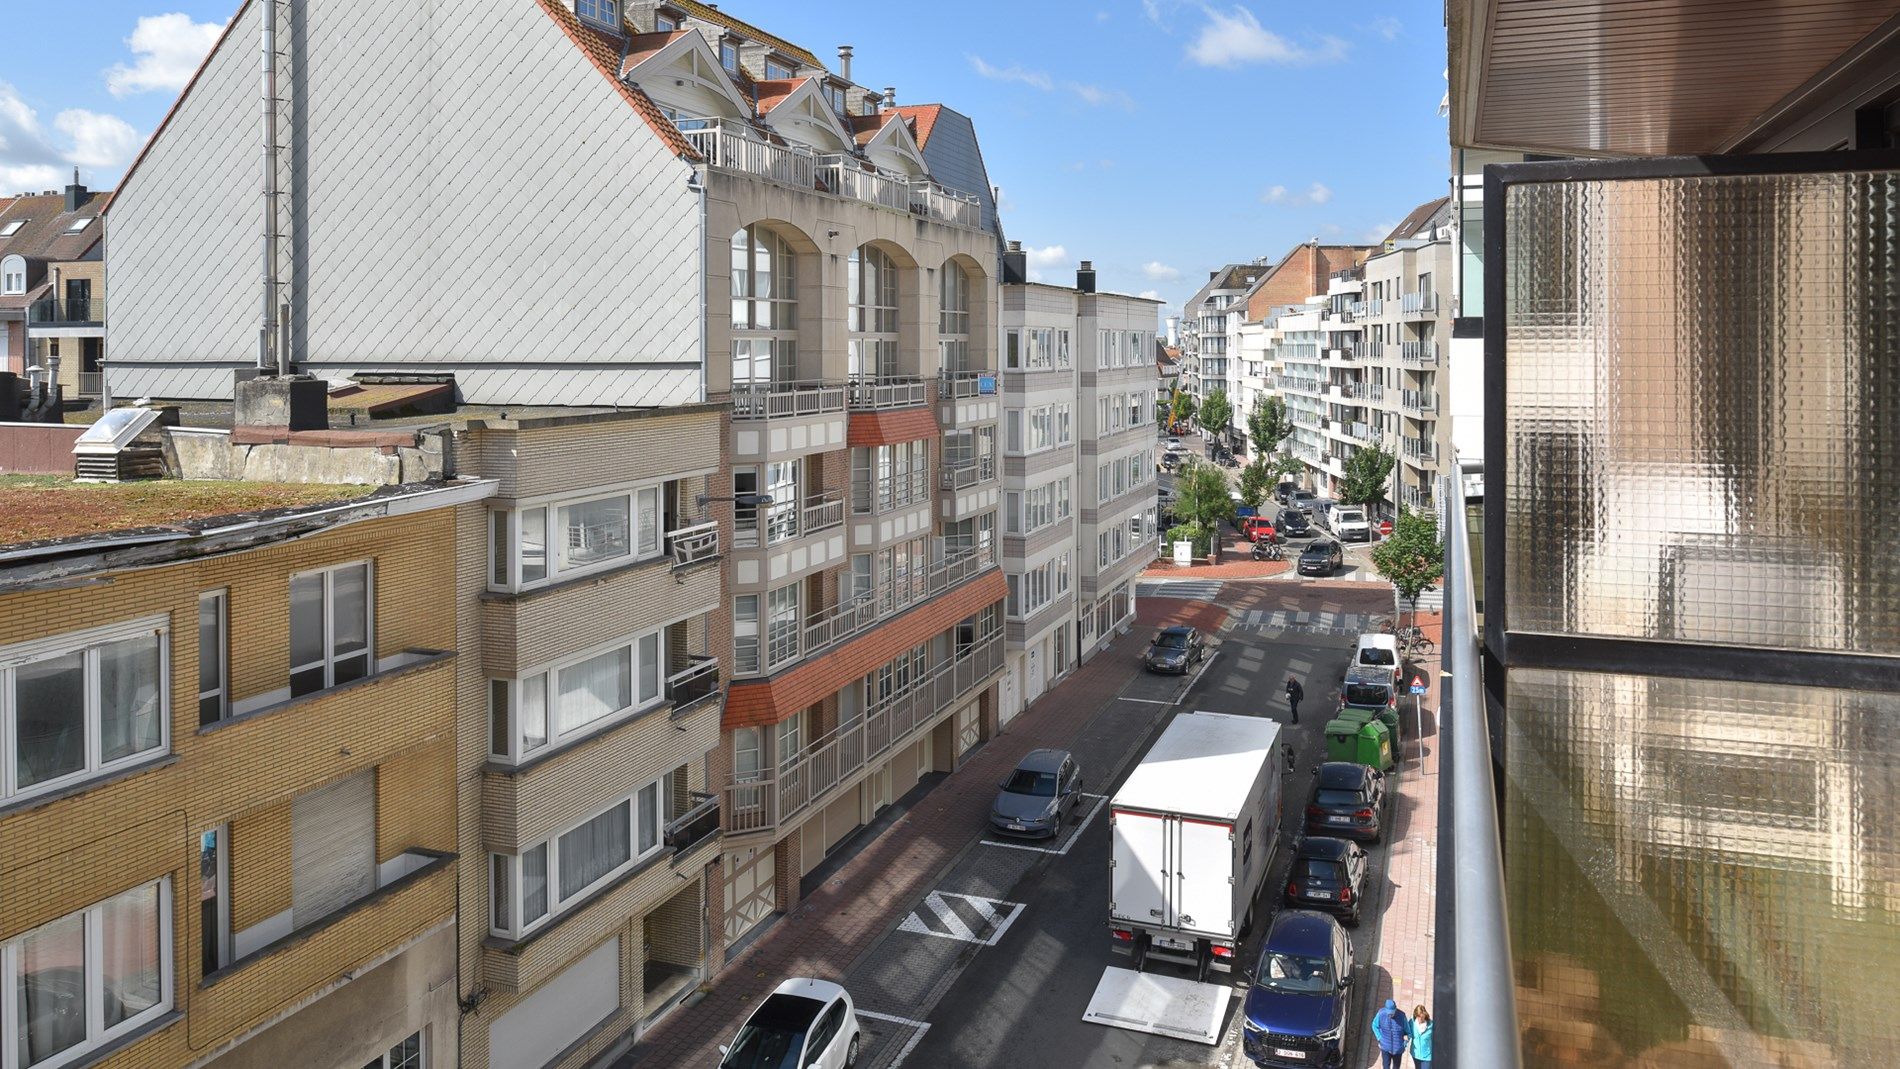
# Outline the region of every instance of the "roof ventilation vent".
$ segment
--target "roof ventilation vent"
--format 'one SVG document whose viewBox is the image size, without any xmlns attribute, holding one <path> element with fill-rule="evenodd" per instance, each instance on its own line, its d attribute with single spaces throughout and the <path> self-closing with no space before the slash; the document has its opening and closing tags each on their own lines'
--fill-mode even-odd
<svg viewBox="0 0 1900 1069">
<path fill-rule="evenodd" d="M 160 478 L 165 473 L 162 447 L 151 444 L 137 444 L 135 440 L 166 413 L 156 408 L 122 407 L 108 411 L 76 440 L 73 447 L 76 480 L 83 482 L 121 482 L 129 479 Z"/>
</svg>

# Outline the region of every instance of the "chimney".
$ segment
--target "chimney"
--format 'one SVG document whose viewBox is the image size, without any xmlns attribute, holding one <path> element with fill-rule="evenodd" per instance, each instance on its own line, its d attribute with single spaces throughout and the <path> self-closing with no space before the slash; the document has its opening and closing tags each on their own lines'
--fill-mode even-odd
<svg viewBox="0 0 1900 1069">
<path fill-rule="evenodd" d="M 1210 281 L 1214 279 L 1218 276 L 1219 272 L 1216 268 L 1216 270 L 1210 270 L 1209 275 L 1209 279 Z"/>
<path fill-rule="evenodd" d="M 887 86 L 884 91 L 883 103 L 885 107 L 896 107 L 895 88 Z"/>
<path fill-rule="evenodd" d="M 80 182 L 79 171 L 75 166 L 72 184 L 65 188 L 65 211 L 70 213 L 76 211 L 89 201 L 88 189 Z"/>
<path fill-rule="evenodd" d="M 838 47 L 839 67 L 839 77 L 848 82 L 851 77 L 851 65 L 853 54 L 853 46 L 847 44 Z"/>
<path fill-rule="evenodd" d="M 1002 281 L 1006 284 L 1022 284 L 1027 281 L 1026 258 L 1021 241 L 1013 240 L 1008 243 L 1003 259 Z"/>
<path fill-rule="evenodd" d="M 1090 260 L 1082 260 L 1076 274 L 1076 288 L 1079 292 L 1091 294 L 1096 293 L 1096 273 Z"/>
</svg>

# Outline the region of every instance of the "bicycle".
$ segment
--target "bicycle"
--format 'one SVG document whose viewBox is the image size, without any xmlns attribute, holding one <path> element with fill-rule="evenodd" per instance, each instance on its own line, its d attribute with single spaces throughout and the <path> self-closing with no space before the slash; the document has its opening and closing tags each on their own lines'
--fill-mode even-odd
<svg viewBox="0 0 1900 1069">
<path fill-rule="evenodd" d="M 1397 634 L 1402 647 L 1406 652 L 1408 656 L 1414 653 L 1431 652 L 1435 647 L 1433 642 L 1416 624 L 1398 629 Z"/>
</svg>

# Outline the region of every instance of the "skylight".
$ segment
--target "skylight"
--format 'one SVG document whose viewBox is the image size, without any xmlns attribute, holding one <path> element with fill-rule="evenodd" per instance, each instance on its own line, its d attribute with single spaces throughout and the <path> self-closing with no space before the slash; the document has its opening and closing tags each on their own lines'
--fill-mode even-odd
<svg viewBox="0 0 1900 1069">
<path fill-rule="evenodd" d="M 10 237 L 17 233 L 25 224 L 28 220 L 22 219 L 19 219 L 6 223 L 4 227 L 0 227 L 0 238 Z"/>
<path fill-rule="evenodd" d="M 88 225 L 92 222 L 94 217 L 85 217 L 76 220 L 70 224 L 66 231 L 67 234 L 78 233 L 86 229 Z"/>
</svg>

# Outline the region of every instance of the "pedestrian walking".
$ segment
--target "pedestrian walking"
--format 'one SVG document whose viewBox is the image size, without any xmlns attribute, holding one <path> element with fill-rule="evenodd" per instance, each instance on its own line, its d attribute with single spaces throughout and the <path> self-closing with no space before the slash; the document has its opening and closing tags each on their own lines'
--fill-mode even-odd
<svg viewBox="0 0 1900 1069">
<path fill-rule="evenodd" d="M 1299 705 L 1304 696 L 1303 689 L 1298 681 L 1293 677 L 1289 676 L 1286 683 L 1286 694 L 1290 712 L 1290 722 L 1296 725 L 1299 721 Z"/>
<path fill-rule="evenodd" d="M 1387 999 L 1384 1006 L 1375 1015 L 1372 1021 L 1372 1030 L 1381 1053 L 1381 1069 L 1402 1069 L 1402 1062 L 1410 1037 L 1410 1021 L 1393 999 Z"/>
<path fill-rule="evenodd" d="M 1431 1069 L 1433 1037 L 1433 1022 L 1429 1012 L 1422 1004 L 1415 1006 L 1410 1024 L 1412 1058 L 1417 1069 Z"/>
</svg>

